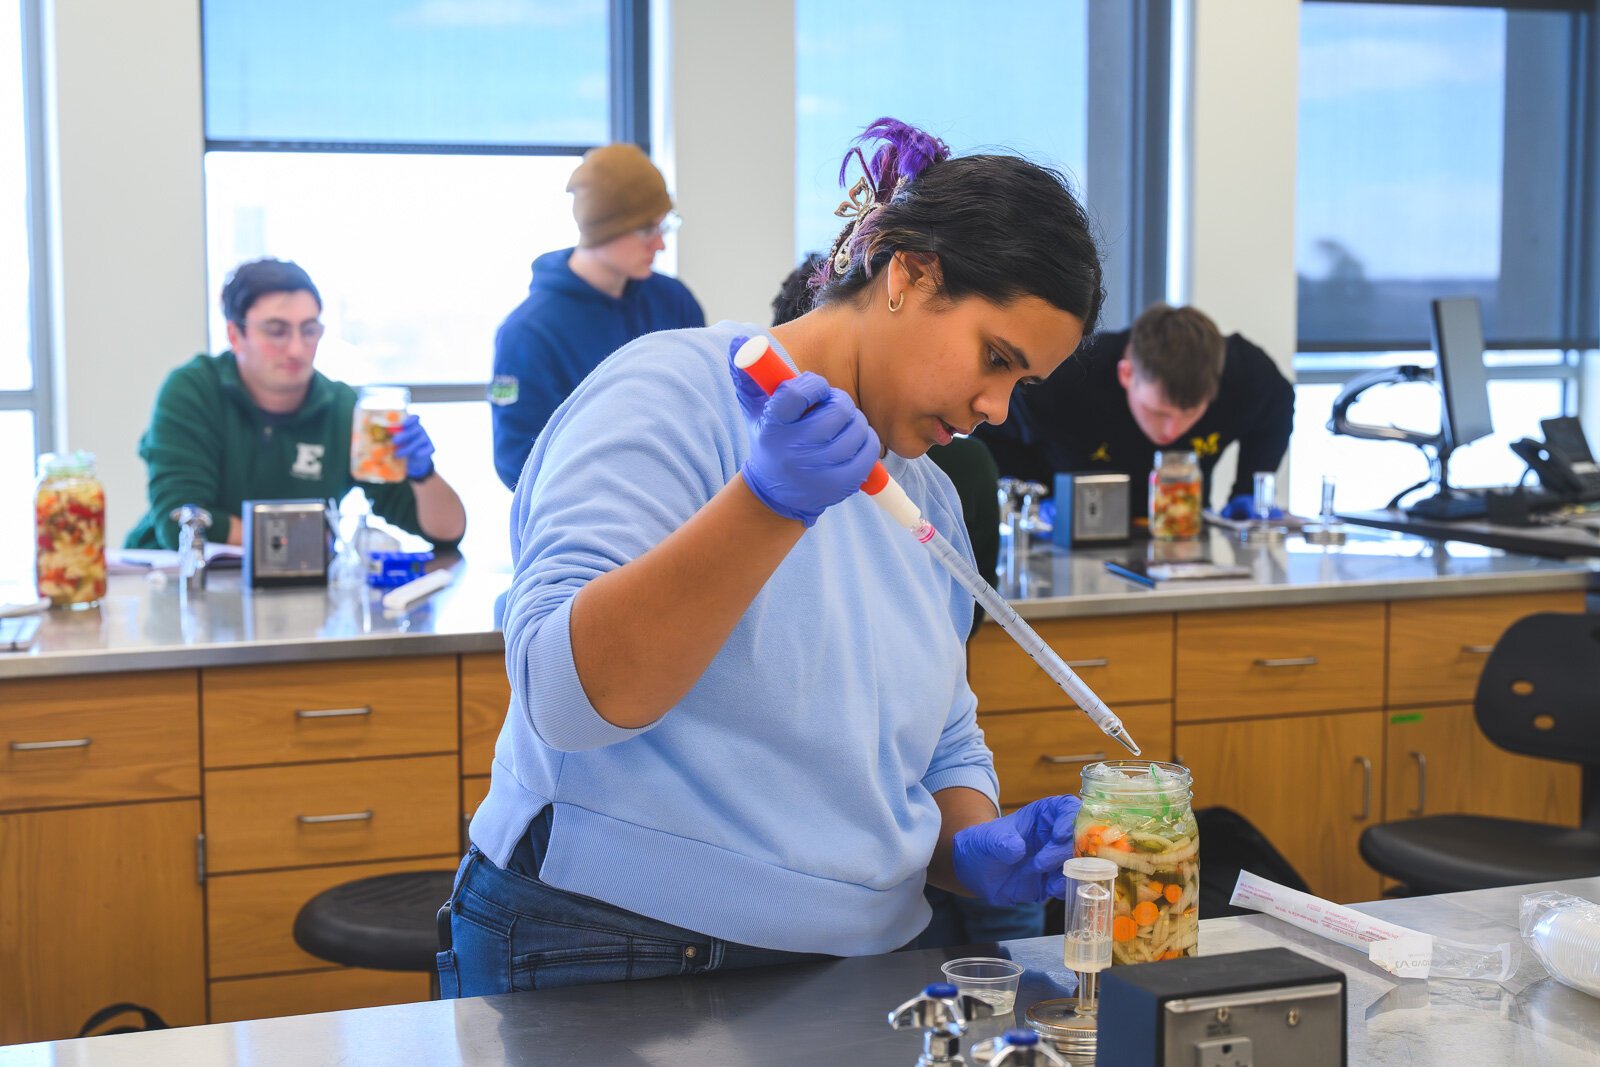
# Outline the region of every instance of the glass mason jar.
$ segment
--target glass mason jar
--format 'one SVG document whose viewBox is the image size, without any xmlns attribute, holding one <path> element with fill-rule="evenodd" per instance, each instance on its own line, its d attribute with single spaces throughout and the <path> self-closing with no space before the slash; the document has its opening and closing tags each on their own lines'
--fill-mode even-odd
<svg viewBox="0 0 1600 1067">
<path fill-rule="evenodd" d="M 1111 860 L 1119 868 L 1113 885 L 1112 964 L 1137 963 L 1197 954 L 1199 874 L 1198 831 L 1192 808 L 1191 775 L 1185 767 L 1169 763 L 1121 760 L 1090 764 L 1082 770 L 1081 807 L 1075 826 L 1075 854 Z"/>
<path fill-rule="evenodd" d="M 351 473 L 356 481 L 371 483 L 399 483 L 406 479 L 406 462 L 396 452 L 392 436 L 404 423 L 410 398 L 408 389 L 400 386 L 364 386 L 359 389 L 353 415 L 351 451 Z"/>
<path fill-rule="evenodd" d="M 1198 458 L 1193 451 L 1157 451 L 1149 478 L 1148 514 L 1150 535 L 1157 540 L 1185 540 L 1197 537 L 1201 529 L 1201 500 L 1202 478 Z"/>
<path fill-rule="evenodd" d="M 106 593 L 105 522 L 105 501 L 103 488 L 95 473 L 94 456 L 89 452 L 78 451 L 62 455 L 46 454 L 39 456 L 39 476 L 35 499 L 37 592 L 55 607 L 83 609 L 95 606 Z"/>
</svg>

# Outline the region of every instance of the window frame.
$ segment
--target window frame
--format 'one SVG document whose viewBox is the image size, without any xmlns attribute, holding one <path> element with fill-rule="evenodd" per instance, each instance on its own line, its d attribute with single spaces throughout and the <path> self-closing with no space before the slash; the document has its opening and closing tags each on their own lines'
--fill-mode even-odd
<svg viewBox="0 0 1600 1067">
<path fill-rule="evenodd" d="M 27 257 L 29 276 L 28 312 L 30 319 L 28 358 L 31 368 L 31 388 L 20 390 L 0 390 L 0 410 L 21 410 L 33 413 L 35 456 L 54 450 L 54 392 L 48 260 L 48 206 L 44 197 L 47 186 L 44 155 L 45 131 L 42 72 L 43 38 L 39 0 L 19 0 L 25 169 L 25 211 L 27 219 Z"/>
<path fill-rule="evenodd" d="M 1567 13 L 1573 17 L 1575 30 L 1570 39 L 1573 76 L 1569 82 L 1566 137 L 1569 148 L 1563 178 L 1567 217 L 1580 222 L 1568 230 L 1564 239 L 1559 337 L 1537 339 L 1487 336 L 1486 349 L 1496 351 L 1562 349 L 1576 376 L 1575 352 L 1600 348 L 1600 194 L 1600 133 L 1590 128 L 1596 115 L 1600 115 L 1600 92 L 1595 71 L 1600 62 L 1600 6 L 1593 0 L 1301 0 L 1303 5 L 1359 2 L 1375 6 L 1480 8 L 1507 11 Z M 1362 353 L 1430 351 L 1429 345 L 1410 340 L 1348 340 L 1308 341 L 1296 336 L 1296 377 L 1300 380 L 1299 353 Z M 1509 106 L 1507 110 L 1507 160 L 1514 166 L 1516 161 L 1508 146 L 1515 143 Z M 1490 378 L 1498 376 L 1491 367 Z"/>
<path fill-rule="evenodd" d="M 1088 124 L 1086 179 L 1090 211 L 1102 233 L 1131 235 L 1128 241 L 1105 241 L 1102 251 L 1106 298 L 1101 317 L 1102 329 L 1128 326 L 1148 306 L 1168 299 L 1169 216 L 1172 152 L 1173 17 L 1171 0 L 1135 0 L 1122 5 L 1089 4 L 1090 65 L 1087 96 Z"/>
<path fill-rule="evenodd" d="M 650 0 L 608 0 L 608 101 L 610 142 L 631 142 L 650 153 L 649 58 Z M 215 139 L 206 136 L 202 156 L 215 152 L 315 153 L 348 154 L 495 156 L 569 156 L 576 162 L 597 144 L 542 142 L 514 143 L 470 143 L 346 141 L 283 141 Z M 384 382 L 408 387 L 413 404 L 485 400 L 487 379 L 448 383 Z M 202 73 L 201 105 L 206 107 Z"/>
</svg>

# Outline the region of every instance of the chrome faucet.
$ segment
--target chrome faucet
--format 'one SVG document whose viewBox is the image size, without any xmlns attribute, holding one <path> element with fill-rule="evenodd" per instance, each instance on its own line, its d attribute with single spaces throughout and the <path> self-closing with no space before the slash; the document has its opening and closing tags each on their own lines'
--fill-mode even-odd
<svg viewBox="0 0 1600 1067">
<path fill-rule="evenodd" d="M 960 994 L 953 984 L 937 983 L 926 986 L 920 994 L 888 1013 L 888 1024 L 895 1029 L 920 1029 L 924 1031 L 924 1047 L 915 1067 L 964 1067 L 965 1061 L 959 1051 L 959 1041 L 970 1022 L 993 1015 L 993 1006 L 973 996 Z"/>
<path fill-rule="evenodd" d="M 171 519 L 179 524 L 179 543 L 178 552 L 179 574 L 183 590 L 192 593 L 201 591 L 204 586 L 206 563 L 206 530 L 212 525 L 212 517 L 206 509 L 192 504 L 184 504 L 170 512 Z"/>
</svg>

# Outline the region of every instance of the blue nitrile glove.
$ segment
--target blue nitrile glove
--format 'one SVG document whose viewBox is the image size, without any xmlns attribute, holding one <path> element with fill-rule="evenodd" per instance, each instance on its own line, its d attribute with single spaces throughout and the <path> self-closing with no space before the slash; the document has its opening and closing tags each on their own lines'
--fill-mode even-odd
<svg viewBox="0 0 1600 1067">
<path fill-rule="evenodd" d="M 1253 496 L 1249 494 L 1242 494 L 1231 499 L 1220 512 L 1222 517 L 1237 520 L 1248 520 L 1254 518 L 1253 503 Z M 1282 519 L 1284 514 L 1280 508 L 1273 506 L 1268 514 L 1270 519 Z"/>
<path fill-rule="evenodd" d="M 392 436 L 396 454 L 406 461 L 406 476 L 412 480 L 421 480 L 429 476 L 434 470 L 433 457 L 435 449 L 430 437 L 422 426 L 417 415 L 409 414 Z"/>
<path fill-rule="evenodd" d="M 1053 528 L 1055 523 L 1056 509 L 1055 497 L 1051 497 L 1041 502 L 1038 506 L 1038 517 L 1041 524 Z"/>
<path fill-rule="evenodd" d="M 820 376 L 808 372 L 781 384 L 770 398 L 741 370 L 731 365 L 731 356 L 743 339 L 737 339 L 730 351 L 730 369 L 742 407 L 754 424 L 750 453 L 740 473 L 753 493 L 775 513 L 811 527 L 824 510 L 856 492 L 879 457 L 879 439 L 846 393 L 830 387 Z"/>
<path fill-rule="evenodd" d="M 993 904 L 1037 903 L 1063 894 L 1066 885 L 1061 865 L 1073 855 L 1074 825 L 1081 802 L 1076 795 L 1057 795 L 1036 800 L 1011 814 L 957 831 L 952 842 L 952 859 L 957 878 L 975 895 Z"/>
</svg>

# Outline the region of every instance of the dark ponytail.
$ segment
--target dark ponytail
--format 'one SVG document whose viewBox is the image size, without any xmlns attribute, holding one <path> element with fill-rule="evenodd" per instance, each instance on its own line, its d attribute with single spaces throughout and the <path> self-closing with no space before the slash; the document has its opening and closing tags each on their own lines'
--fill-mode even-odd
<svg viewBox="0 0 1600 1067">
<path fill-rule="evenodd" d="M 930 253 L 939 257 L 940 296 L 951 301 L 974 295 L 1000 305 L 1032 295 L 1083 320 L 1086 337 L 1096 326 L 1104 297 L 1101 265 L 1086 213 L 1063 174 L 1012 155 L 977 155 L 952 158 L 944 142 L 894 119 L 881 118 L 865 129 L 841 167 L 841 185 L 853 160 L 866 172 L 840 211 L 855 214 L 838 237 L 816 281 L 818 305 L 855 297 L 870 285 L 872 278 L 897 252 Z M 861 146 L 879 142 L 869 161 Z"/>
</svg>

